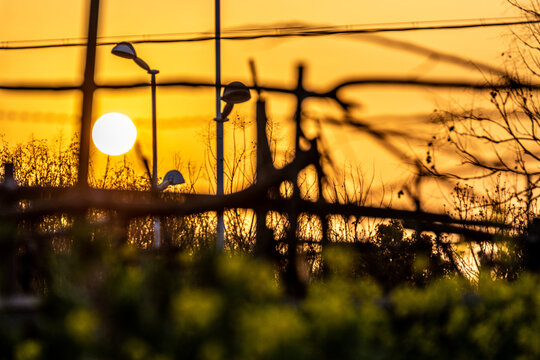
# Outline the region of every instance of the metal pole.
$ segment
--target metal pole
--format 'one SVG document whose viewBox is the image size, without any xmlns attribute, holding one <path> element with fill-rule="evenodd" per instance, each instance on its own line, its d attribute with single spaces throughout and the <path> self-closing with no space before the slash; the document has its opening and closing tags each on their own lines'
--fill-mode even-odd
<svg viewBox="0 0 540 360">
<path fill-rule="evenodd" d="M 151 80 L 152 102 L 152 133 L 153 159 L 152 186 L 154 189 L 157 185 L 157 132 L 156 99 L 156 74 L 160 72 L 157 70 L 150 70 L 149 72 L 151 75 Z"/>
<path fill-rule="evenodd" d="M 94 80 L 95 69 L 96 47 L 98 27 L 99 9 L 99 0 L 90 0 L 90 11 L 88 27 L 88 36 L 86 52 L 86 58 L 84 76 L 82 87 L 83 91 L 83 96 L 81 118 L 79 159 L 78 174 L 78 185 L 82 188 L 88 188 L 89 153 L 91 132 L 91 122 L 93 102 L 93 97 L 96 86 Z"/>
<path fill-rule="evenodd" d="M 224 191 L 223 178 L 224 177 L 223 170 L 224 155 L 223 144 L 223 119 L 221 117 L 221 77 L 220 24 L 220 0 L 215 0 L 215 53 L 216 75 L 216 150 L 216 191 L 217 195 L 223 195 Z M 217 214 L 217 226 L 216 249 L 219 252 L 223 252 L 224 248 L 225 230 L 223 212 L 221 209 Z"/>
<path fill-rule="evenodd" d="M 153 191 L 157 191 L 157 127 L 156 94 L 156 75 L 160 72 L 157 70 L 151 70 L 147 71 L 151 74 L 151 81 L 152 103 L 152 135 L 153 157 L 152 164 L 153 168 L 152 173 L 152 182 L 151 186 Z M 161 244 L 160 223 L 160 219 L 156 216 L 154 219 L 154 248 L 160 248 Z"/>
</svg>

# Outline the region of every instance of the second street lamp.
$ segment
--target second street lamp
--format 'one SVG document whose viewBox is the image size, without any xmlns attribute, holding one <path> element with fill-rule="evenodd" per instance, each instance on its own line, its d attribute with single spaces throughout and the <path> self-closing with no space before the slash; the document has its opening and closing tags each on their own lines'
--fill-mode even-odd
<svg viewBox="0 0 540 360">
<path fill-rule="evenodd" d="M 226 104 L 222 112 L 220 112 L 219 117 L 215 119 L 217 124 L 216 143 L 216 175 L 217 195 L 224 195 L 224 156 L 223 133 L 223 123 L 229 120 L 227 117 L 231 112 L 235 104 L 246 102 L 251 98 L 249 88 L 241 82 L 235 81 L 225 87 L 221 100 L 225 102 Z M 225 230 L 224 223 L 223 211 L 219 211 L 217 215 L 217 233 L 216 246 L 217 250 L 221 252 L 224 251 Z"/>
</svg>

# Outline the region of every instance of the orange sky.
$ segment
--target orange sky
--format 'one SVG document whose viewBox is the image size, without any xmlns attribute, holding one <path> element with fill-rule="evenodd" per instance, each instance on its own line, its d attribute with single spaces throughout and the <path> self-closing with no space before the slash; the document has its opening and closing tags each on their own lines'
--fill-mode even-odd
<svg viewBox="0 0 540 360">
<path fill-rule="evenodd" d="M 238 79 L 249 84 L 248 58 L 255 58 L 261 84 L 294 85 L 295 66 L 300 62 L 306 63 L 306 84 L 322 90 L 350 77 L 388 75 L 459 78 L 481 76 L 464 69 L 364 41 L 365 37 L 357 35 L 307 38 L 270 39 L 236 42 L 224 41 L 222 45 L 223 83 Z M 405 1 L 395 0 L 379 1 L 333 0 L 260 1 L 222 0 L 222 26 L 224 30 L 246 26 L 259 27 L 298 23 L 321 25 L 347 25 L 438 20 L 471 19 L 514 16 L 515 12 L 503 0 Z M 153 2 L 134 0 L 102 0 L 99 36 L 118 36 L 117 41 L 134 36 L 213 31 L 213 1 L 193 1 L 161 0 Z M 214 94 L 211 90 L 175 89 L 158 90 L 159 172 L 161 176 L 172 166 L 175 153 L 185 160 L 201 161 L 204 148 L 203 134 L 213 128 Z M 3 91 L 0 100 L 0 132 L 12 143 L 24 141 L 32 134 L 41 138 L 52 138 L 62 131 L 67 134 L 77 131 L 80 95 L 76 93 L 55 94 L 17 93 Z M 8 43 L 19 40 L 50 39 L 71 39 L 85 36 L 87 2 L 68 0 L 5 0 L 0 3 L 0 41 Z M 63 48 L 59 49 L 0 51 L 0 83 L 76 83 L 81 81 L 84 48 Z M 483 28 L 479 29 L 388 34 L 383 36 L 408 41 L 438 50 L 493 64 L 501 64 L 500 53 L 507 50 L 511 37 L 508 28 Z M 158 80 L 179 79 L 214 81 L 214 46 L 212 42 L 136 46 L 138 55 L 159 71 Z M 363 104 L 358 116 L 425 113 L 463 97 L 458 91 L 434 91 L 427 89 L 372 87 L 349 92 L 348 96 Z M 361 165 L 385 183 L 394 181 L 407 173 L 408 169 L 365 138 L 334 127 L 325 127 L 325 134 L 337 158 Z M 126 91 L 99 91 L 95 97 L 94 120 L 105 112 L 123 112 L 135 120 L 144 151 L 150 156 L 150 89 Z M 97 62 L 97 82 L 146 81 L 149 77 L 132 62 L 112 56 L 109 47 L 99 47 Z M 270 116 L 279 123 L 284 137 L 292 135 L 287 131 L 293 102 L 283 97 L 268 96 Z M 233 113 L 247 119 L 253 119 L 254 101 L 236 107 Z M 337 110 L 326 102 L 313 103 L 310 111 L 320 114 Z M 381 118 L 390 127 L 403 128 L 403 121 L 390 116 Z M 94 148 L 93 153 L 97 161 L 102 157 Z M 42 113 L 55 113 L 45 118 Z"/>
</svg>

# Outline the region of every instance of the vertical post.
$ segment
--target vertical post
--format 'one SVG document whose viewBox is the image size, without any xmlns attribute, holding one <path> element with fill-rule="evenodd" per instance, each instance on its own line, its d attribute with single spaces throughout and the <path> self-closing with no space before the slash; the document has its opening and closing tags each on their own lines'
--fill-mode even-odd
<svg viewBox="0 0 540 360">
<path fill-rule="evenodd" d="M 82 188 L 88 188 L 88 183 L 89 155 L 91 122 L 93 99 L 95 88 L 94 76 L 95 72 L 95 66 L 96 48 L 98 24 L 99 12 L 99 0 L 90 0 L 90 13 L 89 18 L 85 68 L 83 84 L 82 85 L 83 97 L 81 117 L 80 140 L 78 175 L 78 185 Z"/>
<path fill-rule="evenodd" d="M 525 270 L 536 273 L 540 273 L 540 218 L 534 218 L 529 224 L 527 229 L 527 233 L 521 237 L 522 239 L 523 263 Z"/>
<path fill-rule="evenodd" d="M 297 69 L 298 73 L 297 86 L 295 90 L 295 94 L 297 98 L 297 107 L 295 113 L 295 121 L 296 125 L 295 134 L 295 155 L 300 151 L 300 139 L 303 135 L 301 125 L 301 119 L 302 105 L 304 100 L 306 96 L 305 91 L 303 84 L 304 72 L 304 65 L 299 65 Z M 297 189 L 296 185 L 293 189 Z"/>
<path fill-rule="evenodd" d="M 14 168 L 14 164 L 10 162 L 6 162 L 8 163 L 4 163 L 4 177 L 3 182 L 2 184 L 5 189 L 12 190 L 16 188 L 17 184 L 14 175 L 15 173 Z"/>
<path fill-rule="evenodd" d="M 216 83 L 216 151 L 216 194 L 219 196 L 224 194 L 223 173 L 224 152 L 223 137 L 223 120 L 221 117 L 221 56 L 220 39 L 220 0 L 215 0 L 215 61 Z M 217 213 L 217 226 L 216 249 L 219 253 L 224 251 L 225 228 L 224 223 L 223 210 L 219 210 Z"/>
<path fill-rule="evenodd" d="M 157 215 L 155 218 L 154 216 L 154 248 L 159 249 L 161 246 L 161 230 L 160 219 Z"/>
<path fill-rule="evenodd" d="M 17 291 L 17 272 L 18 248 L 16 232 L 17 222 L 7 221 L 3 225 L 4 229 L 0 235 L 0 270 L 4 273 L 0 282 L 0 291 L 6 295 L 11 295 Z M 1 186 L 6 190 L 12 190 L 16 189 L 16 182 L 14 178 L 14 163 L 4 163 L 4 178 Z M 3 194 L 2 203 L 3 209 L 13 209 L 17 203 L 17 199 L 12 195 L 14 194 Z"/>
<path fill-rule="evenodd" d="M 256 137 L 257 141 L 256 160 L 256 182 L 259 182 L 266 177 L 273 168 L 272 160 L 266 132 L 267 120 L 265 102 L 259 95 L 256 105 Z M 267 199 L 266 194 L 257 200 L 256 215 L 256 234 L 255 255 L 269 259 L 273 259 L 275 255 L 275 250 L 271 232 L 267 229 L 266 224 L 267 206 L 266 201 Z"/>
<path fill-rule="evenodd" d="M 301 296 L 305 295 L 305 285 L 300 281 L 297 257 L 298 253 L 298 240 L 297 235 L 299 210 L 297 201 L 300 199 L 300 190 L 298 184 L 298 175 L 302 168 L 294 168 L 294 179 L 290 179 L 293 183 L 293 193 L 289 203 L 288 215 L 289 221 L 289 227 L 287 237 L 287 263 L 284 274 L 284 279 L 287 290 L 291 295 Z M 304 68 L 301 64 L 298 68 L 298 78 L 295 93 L 297 100 L 295 116 L 296 127 L 295 140 L 295 159 L 301 151 L 300 144 L 300 138 L 304 137 L 301 126 L 303 102 L 307 96 L 303 83 Z"/>
<path fill-rule="evenodd" d="M 152 146 L 153 150 L 152 171 L 152 182 L 151 186 L 153 191 L 157 191 L 157 177 L 158 173 L 157 162 L 157 121 L 156 98 L 156 74 L 160 72 L 157 69 L 148 71 L 151 75 L 152 108 Z M 154 219 L 154 248 L 161 248 L 161 233 L 160 218 L 156 216 Z"/>
<path fill-rule="evenodd" d="M 156 74 L 160 71 L 154 70 L 150 70 L 149 72 L 151 75 L 151 80 L 152 102 L 152 133 L 153 159 L 152 186 L 154 190 L 157 185 L 157 123 L 156 100 Z"/>
</svg>

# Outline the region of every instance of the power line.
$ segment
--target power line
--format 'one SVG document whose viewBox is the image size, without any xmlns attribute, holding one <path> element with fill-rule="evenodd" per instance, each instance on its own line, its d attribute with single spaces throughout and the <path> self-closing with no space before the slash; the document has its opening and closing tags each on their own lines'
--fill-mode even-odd
<svg viewBox="0 0 540 360">
<path fill-rule="evenodd" d="M 393 22 L 345 25 L 311 25 L 298 23 L 298 25 L 278 26 L 270 25 L 266 27 L 261 27 L 239 26 L 234 28 L 223 30 L 222 33 L 227 34 L 246 32 L 269 32 L 287 30 L 293 31 L 306 30 L 326 30 L 340 28 L 344 28 L 349 29 L 353 27 L 380 27 L 384 26 L 391 27 L 407 25 L 432 24 L 453 24 L 476 21 L 483 22 L 492 21 L 523 21 L 523 17 L 492 17 L 494 18 L 460 19 L 437 20 L 419 21 Z M 183 36 L 190 35 L 194 36 L 213 35 L 213 31 L 205 31 L 203 32 L 187 32 L 167 33 L 145 34 L 131 34 L 104 36 L 98 36 L 97 40 L 116 39 L 122 40 L 128 38 L 141 37 L 145 39 L 156 36 Z M 19 44 L 41 42 L 60 42 L 67 43 L 70 41 L 86 41 L 86 37 L 80 37 L 76 38 L 60 38 L 38 39 L 33 39 L 6 41 L 0 41 L 0 43 L 6 44 L 10 43 Z"/>
<path fill-rule="evenodd" d="M 505 81 L 497 82 L 458 80 L 437 79 L 429 80 L 421 80 L 416 78 L 376 77 L 365 77 L 351 80 L 340 84 L 327 92 L 322 93 L 318 92 L 309 92 L 309 96 L 316 97 L 334 97 L 337 92 L 343 88 L 348 87 L 377 86 L 397 86 L 420 87 L 451 88 L 457 88 L 477 90 L 510 89 L 522 88 L 532 90 L 540 90 L 540 84 L 536 83 L 511 82 Z M 81 86 L 29 85 L 24 84 L 4 85 L 0 84 L 0 90 L 19 91 L 68 91 L 81 90 Z M 110 83 L 96 84 L 96 89 L 104 89 L 113 90 L 141 88 L 150 86 L 150 83 L 143 82 L 141 83 Z M 158 87 L 215 87 L 215 84 L 211 82 L 197 82 L 177 81 L 173 80 L 171 81 L 164 81 L 157 84 Z M 250 89 L 276 93 L 289 94 L 295 94 L 297 90 L 286 88 L 267 86 L 250 87 Z"/>
<path fill-rule="evenodd" d="M 540 20 L 523 20 L 523 18 L 491 18 L 487 19 L 474 19 L 475 22 L 459 23 L 467 20 L 425 21 L 417 22 L 352 25 L 322 26 L 300 26 L 256 28 L 224 31 L 223 34 L 236 34 L 234 35 L 223 35 L 220 39 L 229 40 L 251 40 L 267 38 L 300 37 L 307 37 L 354 34 L 372 34 L 384 32 L 403 32 L 437 30 L 452 30 L 487 27 L 513 26 L 540 23 Z M 137 44 L 154 44 L 210 41 L 216 39 L 212 33 L 177 33 L 165 34 L 143 35 L 143 39 L 129 38 L 130 37 L 141 37 L 141 35 L 135 35 L 123 37 L 119 36 L 101 37 L 100 39 L 121 39 Z M 67 39 L 52 39 L 7 41 L 1 42 L 0 50 L 21 50 L 87 46 L 83 38 L 69 38 Z M 110 46 L 115 45 L 117 41 L 104 40 L 98 41 L 97 46 Z M 55 42 L 44 44 L 25 44 L 36 42 Z M 183 37 L 165 38 L 165 36 L 183 36 Z M 197 34 L 196 36 L 184 37 L 189 34 Z M 164 37 L 151 39 L 152 36 L 162 36 Z M 24 45 L 9 45 L 11 44 L 22 44 Z"/>
</svg>

